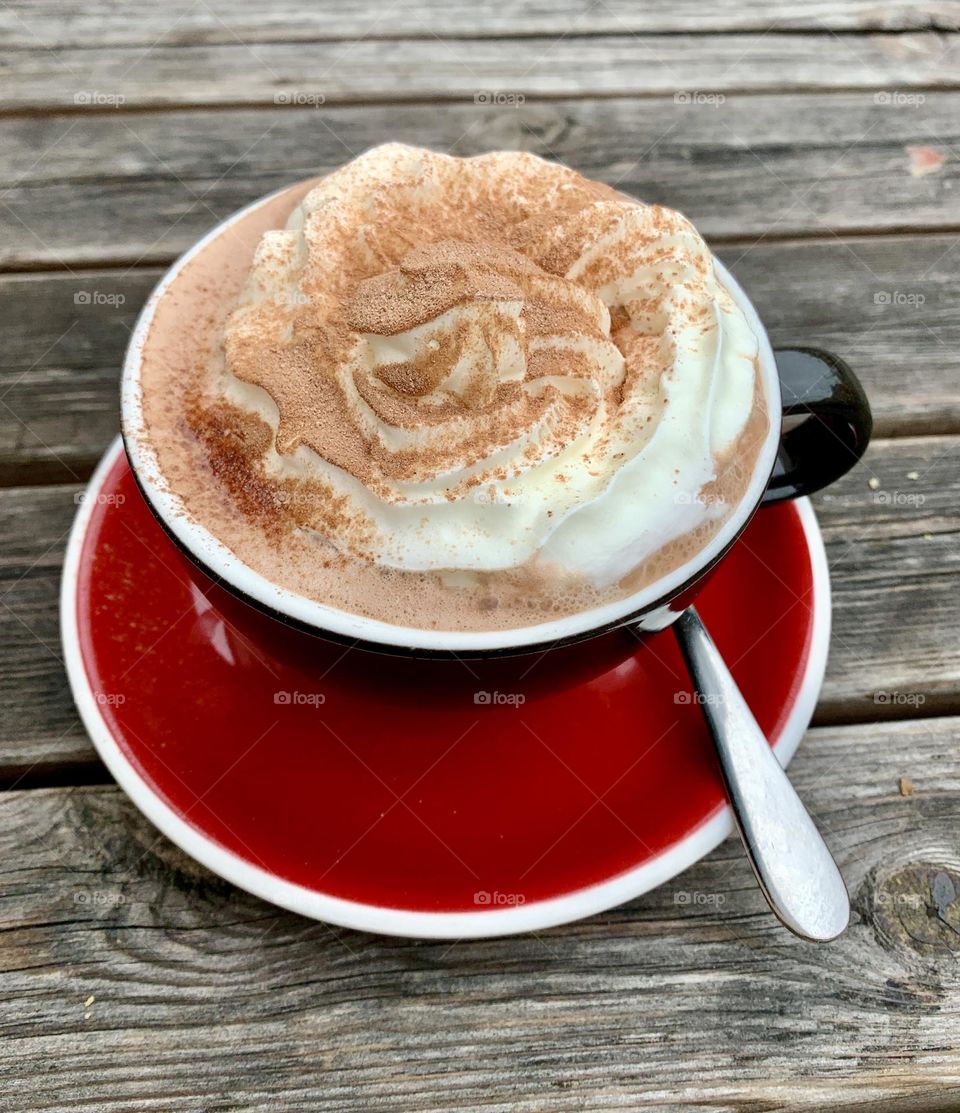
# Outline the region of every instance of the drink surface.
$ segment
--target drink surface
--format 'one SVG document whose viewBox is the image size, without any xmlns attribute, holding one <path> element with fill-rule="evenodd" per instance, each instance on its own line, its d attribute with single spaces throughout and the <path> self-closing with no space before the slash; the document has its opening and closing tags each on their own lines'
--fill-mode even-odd
<svg viewBox="0 0 960 1113">
<path fill-rule="evenodd" d="M 562 167 L 523 153 L 499 152 L 464 160 L 390 144 L 373 150 L 325 178 L 294 187 L 232 223 L 190 260 L 160 298 L 144 347 L 140 379 L 144 428 L 163 480 L 191 516 L 267 580 L 340 609 L 405 626 L 455 630 L 503 629 L 541 623 L 629 596 L 697 555 L 742 500 L 770 428 L 755 335 L 715 273 L 711 254 L 691 224 L 672 210 L 640 203 Z"/>
</svg>

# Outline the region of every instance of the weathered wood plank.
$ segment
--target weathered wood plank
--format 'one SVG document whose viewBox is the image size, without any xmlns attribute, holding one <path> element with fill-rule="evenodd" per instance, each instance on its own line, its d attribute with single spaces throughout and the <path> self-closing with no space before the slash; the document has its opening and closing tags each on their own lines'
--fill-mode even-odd
<svg viewBox="0 0 960 1113">
<path fill-rule="evenodd" d="M 878 436 L 960 431 L 960 374 L 954 293 L 960 281 L 960 254 L 953 236 L 928 236 L 733 245 L 719 251 L 754 298 L 776 344 L 818 344 L 844 355 L 862 376 L 874 407 Z M 117 430 L 118 371 L 136 313 L 162 272 L 152 268 L 0 276 L 0 483 L 70 482 L 85 478 Z"/>
<path fill-rule="evenodd" d="M 828 545 L 834 588 L 834 628 L 828 674 L 818 714 L 819 721 L 858 721 L 960 712 L 960 651 L 955 634 L 960 625 L 960 597 L 955 590 L 960 561 L 957 535 L 960 530 L 960 437 L 876 441 L 864 465 L 816 500 Z M 94 759 L 76 718 L 59 657 L 57 598 L 63 541 L 75 509 L 76 486 L 7 489 L 0 492 L 0 535 L 7 539 L 0 566 L 0 652 L 6 665 L 0 676 L 0 769 L 8 780 L 31 770 L 31 776 L 44 776 L 62 764 Z M 872 476 L 879 482 L 876 491 L 867 484 Z"/>
<path fill-rule="evenodd" d="M 957 357 L 958 329 L 953 307 L 960 270 L 957 236 L 927 237 L 830 239 L 821 242 L 721 247 L 718 253 L 753 298 L 775 345 L 819 345 L 845 358 L 861 377 L 874 410 L 876 435 L 884 437 L 960 431 L 960 368 Z"/>
<path fill-rule="evenodd" d="M 190 245 L 203 231 L 245 203 L 291 181 L 329 171 L 375 143 L 399 140 L 468 155 L 495 148 L 523 148 L 566 163 L 639 197 L 681 208 L 711 237 L 735 238 L 960 227 L 957 150 L 960 146 L 960 93 L 899 94 L 925 98 L 919 103 L 883 103 L 867 92 L 828 95 L 728 96 L 721 104 L 674 103 L 673 97 L 634 101 L 624 99 L 530 103 L 515 107 L 466 103 L 437 107 L 391 105 L 315 110 L 284 108 L 214 112 L 170 113 L 98 114 L 0 120 L 0 265 L 6 268 L 166 261 Z M 946 160 L 937 172 L 915 177 L 907 147 L 920 145 L 940 149 Z"/>
<path fill-rule="evenodd" d="M 93 763 L 96 756 L 74 709 L 62 663 L 58 616 L 60 575 L 66 538 L 82 487 L 19 489 L 7 499 L 0 497 L 0 535 L 3 539 L 0 561 L 0 652 L 3 662 L 0 703 L 0 768 L 5 783 Z"/>
<path fill-rule="evenodd" d="M 427 32 L 448 38 L 522 35 L 651 33 L 786 29 L 825 30 L 903 30 L 956 29 L 960 24 L 956 0 L 883 0 L 819 0 L 813 4 L 794 0 L 716 0 L 706 9 L 696 0 L 675 0 L 670 5 L 638 4 L 629 0 L 605 0 L 601 5 L 580 0 L 557 0 L 546 7 L 532 0 L 503 5 L 477 5 L 462 1 L 421 0 L 373 8 L 363 0 L 344 3 L 327 0 L 307 6 L 289 0 L 258 0 L 240 5 L 224 0 L 195 4 L 187 0 L 171 0 L 160 8 L 119 6 L 109 0 L 97 0 L 66 12 L 56 0 L 12 0 L 0 14 L 0 47 L 138 46 L 144 48 L 160 40 L 166 45 L 287 42 L 372 36 L 383 38 L 417 36 Z"/>
<path fill-rule="evenodd" d="M 0 348 L 7 346 L 9 358 L 0 357 L 0 483 L 81 482 L 119 429 L 119 370 L 135 316 L 160 273 L 133 271 L 125 276 L 120 272 L 97 272 L 0 278 Z"/>
<path fill-rule="evenodd" d="M 322 96 L 327 104 L 407 99 L 472 99 L 478 93 L 498 92 L 529 97 L 670 93 L 694 89 L 725 93 L 748 90 L 956 87 L 960 76 L 960 40 L 933 30 L 898 34 L 787 34 L 775 31 L 713 35 L 585 35 L 580 27 L 555 36 L 460 40 L 440 37 L 429 24 L 418 22 L 414 38 L 383 39 L 373 36 L 345 42 L 270 42 L 253 44 L 233 38 L 218 44 L 167 44 L 162 35 L 155 43 L 132 47 L 33 47 L 9 51 L 0 78 L 0 101 L 9 109 L 72 109 L 185 105 L 313 103 Z"/>
<path fill-rule="evenodd" d="M 957 539 L 960 522 L 960 437 L 876 441 L 861 467 L 814 499 L 826 541 L 833 589 L 834 624 L 827 676 L 817 714 L 818 721 L 859 720 L 960 710 L 960 653 L 956 644 L 956 631 L 960 626 L 960 600 L 954 601 L 960 562 Z"/>
<path fill-rule="evenodd" d="M 171 847 L 113 787 L 4 793 L 0 800 L 3 911 L 0 938 L 0 1031 L 0 1084 L 9 1113 L 70 1113 L 87 1105 L 101 1110 L 330 1109 L 562 1111 L 693 1108 L 725 1113 L 747 1110 L 954 1109 L 960 1083 L 960 991 L 955 974 L 960 947 L 960 901 L 948 905 L 942 922 L 932 914 L 934 879 L 940 874 L 960 890 L 960 843 L 956 819 L 960 789 L 953 747 L 960 719 L 811 731 L 791 768 L 794 782 L 818 819 L 849 883 L 855 913 L 847 935 L 830 946 L 813 947 L 788 935 L 769 914 L 734 839 L 671 883 L 619 909 L 575 925 L 508 940 L 420 943 L 340 931 L 278 911 L 222 883 Z M 910 775 L 915 794 L 900 795 L 898 780 Z"/>
</svg>

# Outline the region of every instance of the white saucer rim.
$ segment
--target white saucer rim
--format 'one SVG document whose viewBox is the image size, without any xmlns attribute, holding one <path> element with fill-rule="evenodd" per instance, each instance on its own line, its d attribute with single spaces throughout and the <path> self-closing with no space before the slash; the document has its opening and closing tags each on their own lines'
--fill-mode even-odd
<svg viewBox="0 0 960 1113">
<path fill-rule="evenodd" d="M 339 926 L 386 935 L 431 939 L 458 939 L 495 937 L 559 926 L 621 905 L 676 877 L 716 847 L 733 830 L 731 811 L 727 805 L 671 846 L 641 864 L 605 880 L 555 897 L 501 908 L 473 911 L 439 912 L 399 909 L 352 901 L 308 889 L 255 866 L 219 844 L 177 814 L 146 781 L 119 748 L 90 686 L 80 647 L 77 600 L 80 558 L 98 492 L 123 449 L 119 436 L 105 453 L 91 478 L 73 524 L 66 549 L 60 593 L 61 635 L 67 676 L 80 716 L 101 758 L 124 792 L 150 821 L 188 855 L 230 883 L 283 909 Z M 813 586 L 813 628 L 805 669 L 790 712 L 773 749 L 784 767 L 790 762 L 811 720 L 824 679 L 830 637 L 831 609 L 829 574 L 822 536 L 809 499 L 795 501 L 811 558 Z"/>
</svg>

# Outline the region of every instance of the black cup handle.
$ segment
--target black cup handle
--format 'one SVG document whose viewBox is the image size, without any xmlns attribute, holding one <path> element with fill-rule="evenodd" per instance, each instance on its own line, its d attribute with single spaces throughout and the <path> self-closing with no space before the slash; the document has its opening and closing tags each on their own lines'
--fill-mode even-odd
<svg viewBox="0 0 960 1113">
<path fill-rule="evenodd" d="M 776 349 L 775 355 L 782 391 L 782 427 L 780 444 L 773 472 L 762 502 L 767 504 L 810 494 L 830 484 L 851 469 L 864 454 L 872 432 L 872 414 L 863 388 L 851 369 L 842 359 L 825 351 L 809 348 Z"/>
</svg>

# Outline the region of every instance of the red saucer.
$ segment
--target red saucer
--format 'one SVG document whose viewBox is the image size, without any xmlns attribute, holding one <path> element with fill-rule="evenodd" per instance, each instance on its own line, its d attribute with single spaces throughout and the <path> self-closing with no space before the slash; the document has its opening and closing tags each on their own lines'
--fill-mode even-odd
<svg viewBox="0 0 960 1113">
<path fill-rule="evenodd" d="M 71 681 L 88 729 L 116 776 L 153 821 L 207 865 L 279 904 L 355 926 L 417 934 L 489 934 L 568 919 L 624 899 L 678 872 L 721 838 L 728 825 L 712 748 L 671 631 L 638 639 L 625 630 L 544 654 L 480 661 L 415 661 L 351 649 L 298 632 L 254 611 L 202 575 L 166 536 L 140 496 L 118 442 L 104 460 L 78 517 L 64 575 L 64 640 Z M 824 670 L 829 606 L 821 542 L 808 504 L 783 504 L 761 510 L 699 597 L 697 607 L 781 761 L 790 757 L 810 717 Z"/>
</svg>

